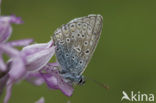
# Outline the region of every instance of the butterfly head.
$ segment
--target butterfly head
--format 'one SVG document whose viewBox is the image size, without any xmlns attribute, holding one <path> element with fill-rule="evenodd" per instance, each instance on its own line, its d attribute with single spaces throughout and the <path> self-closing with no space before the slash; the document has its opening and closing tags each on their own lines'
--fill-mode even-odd
<svg viewBox="0 0 156 103">
<path fill-rule="evenodd" d="M 85 80 L 84 76 L 81 76 L 81 77 L 78 82 L 78 85 L 82 85 L 85 84 L 86 81 Z"/>
<path fill-rule="evenodd" d="M 85 80 L 84 76 L 79 76 L 72 79 L 75 81 L 72 81 L 72 84 L 77 85 L 84 85 L 85 84 Z"/>
</svg>

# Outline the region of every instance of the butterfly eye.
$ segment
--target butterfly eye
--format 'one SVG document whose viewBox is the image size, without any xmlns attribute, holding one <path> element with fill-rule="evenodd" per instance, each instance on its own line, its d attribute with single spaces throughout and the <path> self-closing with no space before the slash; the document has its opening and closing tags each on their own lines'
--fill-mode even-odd
<svg viewBox="0 0 156 103">
<path fill-rule="evenodd" d="M 74 61 L 75 57 L 75 56 L 73 56 L 72 58 Z"/>
<path fill-rule="evenodd" d="M 75 26 L 75 24 L 71 24 L 70 27 L 70 28 L 74 28 Z"/>
<path fill-rule="evenodd" d="M 84 46 L 87 46 L 88 45 L 88 41 L 85 41 L 84 44 Z"/>
<path fill-rule="evenodd" d="M 82 38 L 84 39 L 85 38 L 85 34 L 82 34 L 81 37 Z"/>
<path fill-rule="evenodd" d="M 73 24 L 70 24 L 70 28 L 72 32 L 73 31 L 75 30 L 75 23 L 71 23 Z"/>
<path fill-rule="evenodd" d="M 63 40 L 58 43 L 62 45 L 64 44 L 64 40 Z"/>
<path fill-rule="evenodd" d="M 81 34 L 79 33 L 77 35 L 79 38 Z"/>
<path fill-rule="evenodd" d="M 69 43 L 70 42 L 70 38 L 66 38 L 66 42 Z"/>
<path fill-rule="evenodd" d="M 64 56 L 68 57 L 70 55 L 68 53 Z"/>
<path fill-rule="evenodd" d="M 82 64 L 84 62 L 81 60 L 80 59 L 79 64 Z"/>
<path fill-rule="evenodd" d="M 78 29 L 79 28 L 81 28 L 81 24 L 82 25 L 79 21 L 77 24 Z"/>
<path fill-rule="evenodd" d="M 86 30 L 87 28 L 87 24 L 85 23 L 83 23 L 83 29 Z"/>
<path fill-rule="evenodd" d="M 88 48 L 85 52 L 86 55 L 87 53 L 87 56 L 90 52 Z"/>
</svg>

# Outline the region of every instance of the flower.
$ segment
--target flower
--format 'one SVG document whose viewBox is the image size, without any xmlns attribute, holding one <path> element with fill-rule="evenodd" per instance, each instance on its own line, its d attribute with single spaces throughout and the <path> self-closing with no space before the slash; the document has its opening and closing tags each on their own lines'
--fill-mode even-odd
<svg viewBox="0 0 156 103">
<path fill-rule="evenodd" d="M 14 16 L 0 16 L 0 81 L 1 87 L 0 85 L 1 92 L 1 94 L 4 87 L 7 82 L 9 77 L 12 77 L 16 79 L 16 78 L 20 78 L 15 76 L 17 75 L 12 75 L 15 74 L 11 72 L 14 72 L 12 71 L 16 69 L 18 72 L 15 73 L 24 72 L 19 70 L 22 70 L 19 68 L 23 67 L 22 68 L 24 67 L 24 63 L 23 63 L 24 61 L 18 50 L 13 47 L 16 46 L 25 46 L 32 42 L 32 39 L 29 39 L 17 41 L 7 42 L 7 41 L 11 35 L 12 33 L 12 29 L 11 25 L 12 23 L 19 24 L 23 22 L 20 18 L 13 15 Z M 10 57 L 10 61 L 7 63 L 5 63 L 2 56 L 4 53 L 8 55 Z M 18 63 L 19 63 L 19 65 L 15 65 Z M 11 63 L 10 65 L 8 64 Z M 6 77 L 7 74 L 7 79 Z M 23 42 L 24 40 L 24 44 Z M 4 81 L 5 79 L 5 83 Z"/>
<path fill-rule="evenodd" d="M 14 15 L 10 16 L 0 16 L 0 43 L 3 43 L 7 41 L 11 35 L 12 33 L 12 29 L 11 25 L 12 23 L 19 24 L 23 23 L 23 22 L 20 17 L 17 17 Z"/>
<path fill-rule="evenodd" d="M 66 96 L 71 96 L 73 91 L 73 86 L 65 82 L 63 78 L 60 76 L 58 68 L 59 67 L 59 63 L 49 63 L 50 59 L 54 56 L 55 52 L 55 47 L 52 39 L 47 43 L 43 43 L 33 44 L 29 45 L 34 41 L 32 39 L 28 39 L 11 41 L 8 42 L 8 39 L 11 37 L 12 33 L 12 28 L 11 23 L 18 24 L 24 23 L 23 22 L 20 17 L 17 17 L 14 15 L 10 16 L 0 16 L 0 95 L 1 95 L 5 86 L 6 86 L 6 94 L 4 99 L 4 103 L 8 103 L 9 99 L 10 99 L 12 90 L 12 86 L 16 83 L 22 80 L 27 80 L 27 81 L 39 86 L 40 85 L 44 83 L 46 83 L 50 89 L 58 89 L 62 91 Z M 5 63 L 3 59 L 3 54 L 7 54 L 9 57 L 8 61 Z M 21 51 L 15 48 L 15 47 L 19 46 L 24 46 L 22 50 Z M 37 103 L 44 103 L 44 99 L 42 97 Z M 0 0 L 0 4 L 1 2 L 1 0 Z"/>
<path fill-rule="evenodd" d="M 6 75 L 1 75 L 0 80 L 0 84 L 2 84 L 2 86 L 0 86 L 0 89 L 3 90 L 3 89 L 6 84 L 7 90 L 7 92 L 6 97 L 4 101 L 4 103 L 7 103 L 11 93 L 11 88 L 13 84 L 14 83 L 12 82 L 17 80 L 24 74 L 25 70 L 24 61 L 24 57 L 19 53 L 21 52 L 13 47 L 16 46 L 25 46 L 32 42 L 34 40 L 30 39 L 20 40 L 9 42 L 6 41 L 10 38 L 10 37 L 12 33 L 12 29 L 11 24 L 13 23 L 18 24 L 22 23 L 21 19 L 19 17 L 13 16 L 0 16 L 0 74 L 4 74 Z M 10 58 L 8 62 L 6 64 L 4 61 L 2 56 L 4 53 L 8 55 Z M 6 77 L 7 74 L 7 79 Z M 5 79 L 5 83 L 4 81 Z M 0 92 L 2 93 L 2 91 Z"/>
<path fill-rule="evenodd" d="M 60 77 L 58 69 L 54 68 L 60 64 L 56 63 L 53 63 L 51 64 L 46 65 L 44 69 L 46 72 L 47 73 L 41 73 L 42 76 L 46 82 L 49 88 L 58 89 L 62 91 L 66 96 L 71 96 L 73 92 L 73 88 L 72 85 L 69 84 L 65 82 L 61 76 Z"/>
<path fill-rule="evenodd" d="M 22 51 L 21 52 L 22 55 L 26 57 L 26 64 L 27 70 L 32 71 L 36 71 L 40 69 L 47 64 L 54 54 L 55 52 L 55 47 L 53 46 L 53 42 L 52 40 L 47 43 L 45 43 L 35 44 L 24 47 Z"/>
<path fill-rule="evenodd" d="M 8 75 L 2 74 L 4 75 L 0 80 L 0 97 L 3 91 L 3 87 L 4 88 L 6 83 L 8 79 Z"/>
<path fill-rule="evenodd" d="M 53 46 L 53 41 L 51 40 L 47 43 L 34 44 L 26 46 L 20 51 L 20 52 L 13 48 L 8 45 L 8 47 L 7 48 L 3 47 L 4 51 L 9 53 L 9 49 L 11 53 L 10 55 L 12 58 L 9 63 L 11 64 L 11 67 L 8 73 L 9 75 L 9 79 L 7 83 L 7 87 L 6 89 L 7 91 L 5 101 L 4 103 L 7 103 L 10 97 L 11 93 L 11 89 L 13 84 L 20 80 L 24 80 L 25 79 L 30 82 L 36 85 L 40 85 L 44 83 L 46 83 L 50 89 L 60 89 L 65 95 L 70 96 L 72 95 L 73 90 L 72 86 L 67 83 L 65 83 L 61 76 L 59 74 L 58 69 L 53 68 L 56 67 L 60 66 L 59 65 L 58 63 L 48 63 L 49 61 L 55 53 L 55 46 Z M 17 63 L 21 65 L 16 65 Z M 9 65 L 6 67 L 10 67 Z M 46 71 L 45 73 L 43 72 Z"/>
<path fill-rule="evenodd" d="M 4 102 L 4 103 L 8 103 L 9 97 L 10 99 L 12 85 L 17 82 L 26 78 L 27 75 L 31 73 L 31 71 L 36 71 L 40 69 L 49 62 L 50 58 L 54 55 L 55 51 L 55 47 L 50 45 L 53 42 L 49 41 L 51 42 L 40 44 L 34 44 L 24 47 L 22 51 L 19 51 L 11 47 L 7 44 L 8 45 L 0 45 L 0 50 L 4 50 L 2 51 L 9 54 L 8 55 L 12 58 L 9 61 L 9 63 L 10 65 L 7 66 L 7 70 L 9 68 L 8 74 L 9 76 L 8 82 L 6 84 L 6 96 Z M 18 62 L 18 66 L 17 64 Z M 11 67 L 10 66 L 11 64 Z"/>
<path fill-rule="evenodd" d="M 13 83 L 21 77 L 24 73 L 26 71 L 25 68 L 24 62 L 25 62 L 24 58 L 21 54 L 20 51 L 14 48 L 16 46 L 25 46 L 31 43 L 34 40 L 30 39 L 20 40 L 8 42 L 7 40 L 9 39 L 12 33 L 12 28 L 11 24 L 13 23 L 18 24 L 24 23 L 23 22 L 20 17 L 17 17 L 14 15 L 10 16 L 0 16 L 0 96 L 2 92 L 4 87 L 6 86 L 6 96 L 4 100 L 4 103 L 7 103 L 9 99 L 11 94 L 11 90 Z M 6 64 L 4 61 L 2 56 L 4 53 L 8 55 L 10 58 L 8 62 Z M 0 2 L 1 4 L 1 0 Z"/>
<path fill-rule="evenodd" d="M 46 44 L 34 44 L 26 47 L 21 51 L 26 57 L 26 61 L 27 61 L 26 65 L 26 69 L 29 71 L 25 77 L 26 80 L 36 85 L 40 85 L 44 83 L 45 82 L 48 86 L 49 88 L 54 89 L 58 89 L 62 91 L 65 95 L 70 96 L 72 95 L 73 89 L 71 85 L 65 82 L 64 81 L 62 77 L 60 75 L 58 69 L 55 69 L 60 65 L 57 63 L 48 63 L 50 59 L 54 55 L 55 51 L 55 46 L 53 46 L 53 42 L 52 40 Z M 29 72 L 32 71 L 34 72 Z"/>
</svg>

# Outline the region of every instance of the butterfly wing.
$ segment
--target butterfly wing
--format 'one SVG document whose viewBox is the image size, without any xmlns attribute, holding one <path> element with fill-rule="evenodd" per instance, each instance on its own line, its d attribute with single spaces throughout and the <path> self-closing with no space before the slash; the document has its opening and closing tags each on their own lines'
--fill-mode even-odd
<svg viewBox="0 0 156 103">
<path fill-rule="evenodd" d="M 56 55 L 57 59 L 60 64 L 62 70 L 60 71 L 66 72 L 77 75 L 81 75 L 84 71 L 88 64 L 94 52 L 100 36 L 102 29 L 102 24 L 103 20 L 101 15 L 89 15 L 85 17 L 77 18 L 64 25 L 63 25 L 55 31 L 53 38 L 56 46 Z"/>
</svg>

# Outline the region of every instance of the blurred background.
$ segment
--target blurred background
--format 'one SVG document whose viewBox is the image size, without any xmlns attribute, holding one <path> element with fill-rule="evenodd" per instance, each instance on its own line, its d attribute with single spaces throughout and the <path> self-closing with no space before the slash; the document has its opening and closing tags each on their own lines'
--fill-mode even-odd
<svg viewBox="0 0 156 103">
<path fill-rule="evenodd" d="M 52 90 L 48 89 L 46 85 L 41 86 L 37 87 L 30 84 L 31 83 L 23 82 L 18 84 L 13 87 L 12 95 L 10 103 L 33 103 L 37 100 L 44 95 L 46 103 L 67 103 L 68 99 L 73 103 L 121 103 L 122 92 L 123 90 L 130 94 L 130 91 L 145 93 L 152 93 L 156 95 L 156 28 L 156 0 L 2 0 L 2 15 L 7 15 L 14 14 L 23 18 L 24 24 L 18 25 L 13 25 L 13 34 L 10 40 L 14 40 L 28 38 L 34 38 L 35 42 L 41 43 L 42 42 L 48 42 L 56 29 L 60 26 L 77 17 L 86 16 L 89 14 L 101 14 L 104 18 L 102 34 L 98 45 L 93 57 L 86 70 L 84 74 L 101 82 L 105 84 L 109 85 L 110 89 L 108 90 L 105 89 L 88 80 L 84 86 L 76 86 L 72 97 L 67 97 L 62 94 L 59 90 Z M 124 100 L 123 103 L 130 103 Z M 2 99 L 1 97 L 0 103 L 2 103 Z"/>
</svg>

